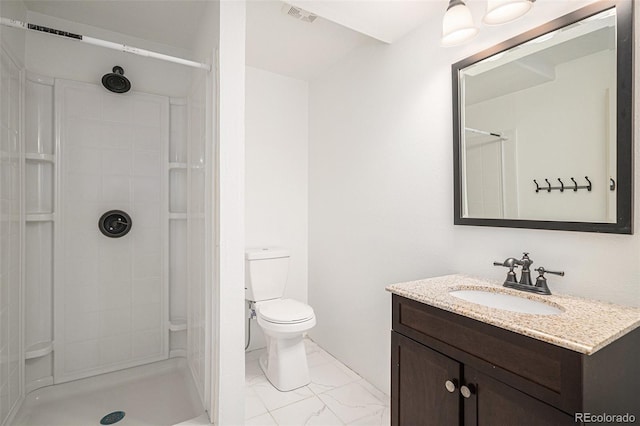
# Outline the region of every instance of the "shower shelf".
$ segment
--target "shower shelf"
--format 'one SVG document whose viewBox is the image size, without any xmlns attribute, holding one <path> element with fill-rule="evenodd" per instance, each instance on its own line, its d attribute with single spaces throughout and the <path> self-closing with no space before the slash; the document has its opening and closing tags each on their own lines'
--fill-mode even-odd
<svg viewBox="0 0 640 426">
<path fill-rule="evenodd" d="M 25 156 L 26 161 L 38 162 L 55 163 L 55 156 L 51 154 L 33 153 L 26 153 Z"/>
<path fill-rule="evenodd" d="M 25 358 L 26 360 L 43 357 L 53 352 L 53 342 L 39 342 L 27 348 L 25 352 Z"/>
<path fill-rule="evenodd" d="M 52 213 L 34 213 L 32 214 L 26 214 L 26 222 L 47 222 L 54 221 L 54 214 Z"/>
<path fill-rule="evenodd" d="M 178 318 L 177 319 L 171 320 L 169 322 L 169 330 L 174 332 L 179 331 L 183 331 L 187 329 L 187 324 L 186 319 Z"/>
<path fill-rule="evenodd" d="M 186 220 L 187 218 L 187 213 L 169 213 L 169 219 L 174 220 Z"/>
</svg>

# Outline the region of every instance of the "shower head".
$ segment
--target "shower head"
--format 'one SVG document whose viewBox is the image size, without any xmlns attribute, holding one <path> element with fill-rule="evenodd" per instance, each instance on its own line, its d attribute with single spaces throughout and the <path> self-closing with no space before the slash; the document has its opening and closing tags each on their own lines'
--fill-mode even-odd
<svg viewBox="0 0 640 426">
<path fill-rule="evenodd" d="M 116 93 L 124 93 L 130 90 L 131 84 L 128 79 L 124 75 L 124 71 L 122 67 L 118 66 L 114 66 L 111 73 L 105 74 L 102 78 L 102 83 L 105 88 L 110 91 Z"/>
</svg>

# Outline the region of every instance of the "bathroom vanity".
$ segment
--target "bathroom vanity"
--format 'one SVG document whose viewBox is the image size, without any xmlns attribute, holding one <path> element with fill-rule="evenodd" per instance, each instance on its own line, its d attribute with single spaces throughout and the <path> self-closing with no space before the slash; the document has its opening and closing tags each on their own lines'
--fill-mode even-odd
<svg viewBox="0 0 640 426">
<path fill-rule="evenodd" d="M 392 425 L 513 425 L 552 426 L 581 424 L 585 417 L 575 413 L 588 413 L 592 415 L 632 415 L 640 419 L 640 394 L 637 390 L 640 373 L 638 358 L 640 350 L 640 309 L 626 307 L 564 295 L 538 296 L 504 288 L 500 284 L 463 275 L 441 277 L 392 285 L 386 289 L 392 293 L 391 376 L 391 397 Z M 553 315 L 528 314 L 493 308 L 459 299 L 449 294 L 459 290 L 474 290 L 507 294 L 548 304 L 560 310 Z"/>
</svg>

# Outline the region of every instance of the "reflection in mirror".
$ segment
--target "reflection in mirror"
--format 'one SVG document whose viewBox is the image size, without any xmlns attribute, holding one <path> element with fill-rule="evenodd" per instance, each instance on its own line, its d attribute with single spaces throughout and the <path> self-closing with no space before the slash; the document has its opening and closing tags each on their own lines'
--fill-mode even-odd
<svg viewBox="0 0 640 426">
<path fill-rule="evenodd" d="M 493 56 L 463 70 L 460 75 L 463 86 L 464 112 L 464 213 L 467 217 L 615 222 L 615 194 L 606 184 L 610 177 L 616 179 L 615 162 L 615 126 L 610 125 L 615 118 L 615 8 L 583 21 L 544 35 L 510 50 L 505 54 Z M 555 187 L 560 185 L 559 178 L 567 187 L 567 194 L 559 190 L 535 192 L 534 179 L 548 189 L 545 178 Z M 568 190 L 574 186 L 569 177 L 586 185 L 585 175 L 595 184 L 591 190 Z"/>
<path fill-rule="evenodd" d="M 617 179 L 627 179 L 623 186 L 630 186 L 630 176 L 618 176 L 618 90 L 617 13 L 614 7 L 572 22 L 480 60 L 467 60 L 453 66 L 457 76 L 457 101 L 459 124 L 457 163 L 459 168 L 456 213 L 460 219 L 490 219 L 520 221 L 538 221 L 538 225 L 522 223 L 512 226 L 543 228 L 542 222 L 557 222 L 615 224 L 619 222 Z M 511 226 L 506 221 L 494 226 Z"/>
</svg>

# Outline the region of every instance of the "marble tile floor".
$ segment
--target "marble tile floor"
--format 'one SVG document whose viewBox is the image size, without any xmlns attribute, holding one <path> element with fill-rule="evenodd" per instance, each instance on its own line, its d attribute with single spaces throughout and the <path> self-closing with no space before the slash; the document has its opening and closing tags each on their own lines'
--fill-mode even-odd
<svg viewBox="0 0 640 426">
<path fill-rule="evenodd" d="M 311 383 L 303 388 L 288 392 L 280 392 L 268 382 L 258 363 L 259 356 L 264 353 L 264 349 L 248 352 L 245 358 L 245 426 L 300 426 L 304 425 L 327 426 L 349 425 L 386 426 L 390 425 L 390 414 L 389 397 L 374 387 L 354 372 L 334 358 L 310 339 L 305 339 L 306 348 L 311 379 Z"/>
</svg>

